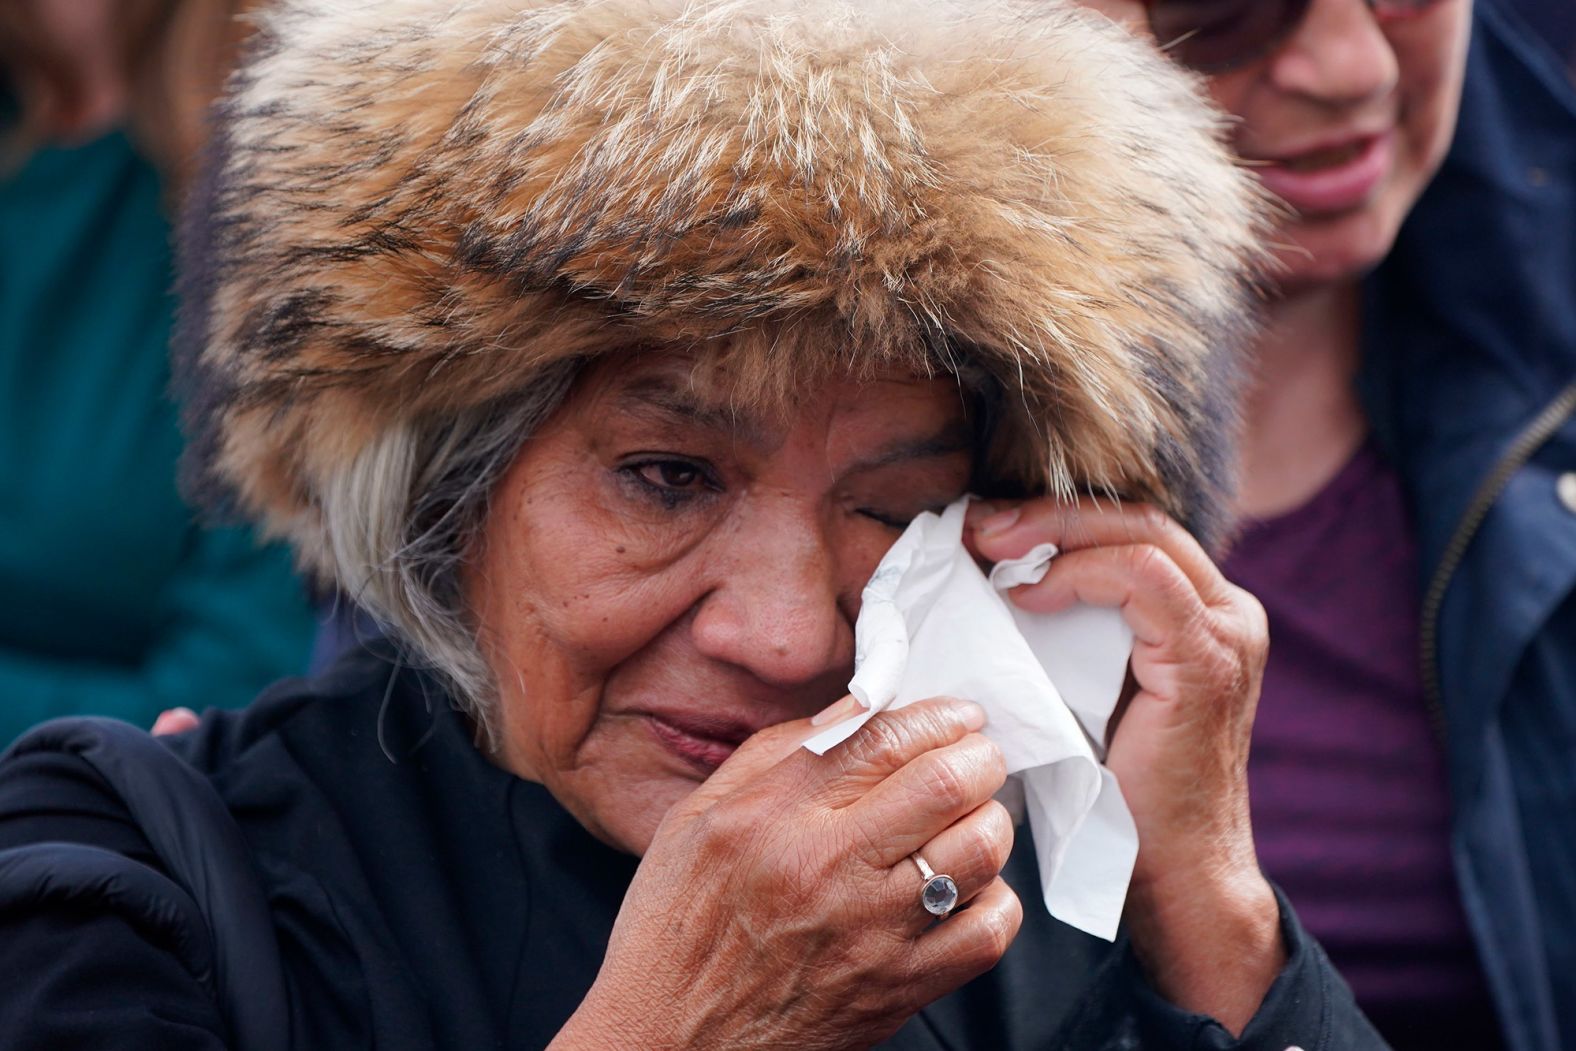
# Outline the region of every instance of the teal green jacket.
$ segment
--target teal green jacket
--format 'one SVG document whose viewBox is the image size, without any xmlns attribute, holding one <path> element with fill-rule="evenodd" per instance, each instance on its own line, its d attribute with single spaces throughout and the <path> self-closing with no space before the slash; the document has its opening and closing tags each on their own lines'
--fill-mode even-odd
<svg viewBox="0 0 1576 1051">
<path fill-rule="evenodd" d="M 177 492 L 176 466 L 181 444 L 177 410 L 169 395 L 168 343 L 173 307 L 169 236 L 158 175 L 117 132 L 80 148 L 37 151 L 21 169 L 0 174 L 0 748 L 35 722 L 63 715 L 104 714 L 147 726 L 166 707 L 240 706 L 273 679 L 303 671 L 315 622 L 307 597 L 282 547 L 259 547 L 245 530 L 201 528 Z"/>
</svg>

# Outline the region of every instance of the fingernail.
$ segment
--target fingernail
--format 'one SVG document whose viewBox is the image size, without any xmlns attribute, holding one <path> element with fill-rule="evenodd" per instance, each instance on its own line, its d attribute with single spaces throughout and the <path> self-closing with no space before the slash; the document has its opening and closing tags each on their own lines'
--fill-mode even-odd
<svg viewBox="0 0 1576 1051">
<path fill-rule="evenodd" d="M 850 717 L 858 712 L 861 707 L 860 702 L 850 693 L 812 717 L 811 724 L 817 726 L 823 725 Z"/>
<path fill-rule="evenodd" d="M 971 730 L 979 730 L 987 723 L 987 715 L 982 706 L 973 702 L 959 702 L 957 706 L 965 725 Z"/>
<path fill-rule="evenodd" d="M 1021 508 L 1012 508 L 992 515 L 980 522 L 977 528 L 978 536 L 987 537 L 1001 533 L 1015 525 L 1021 516 Z"/>
</svg>

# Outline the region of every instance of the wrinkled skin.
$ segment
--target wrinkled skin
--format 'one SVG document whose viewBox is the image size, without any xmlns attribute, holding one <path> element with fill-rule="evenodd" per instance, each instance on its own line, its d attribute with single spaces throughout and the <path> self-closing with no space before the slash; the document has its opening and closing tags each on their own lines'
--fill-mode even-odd
<svg viewBox="0 0 1576 1051">
<path fill-rule="evenodd" d="M 1005 778 L 1000 751 L 976 732 L 983 718 L 975 706 L 923 705 L 873 724 L 827 758 L 798 750 L 813 714 L 841 696 L 853 662 L 853 625 L 863 584 L 911 517 L 960 496 L 973 460 L 956 384 L 898 376 L 813 391 L 786 414 L 734 414 L 692 387 L 688 360 L 650 354 L 584 376 L 564 407 L 529 441 L 497 491 L 469 590 L 501 688 L 499 761 L 543 785 L 591 831 L 612 845 L 643 856 L 595 988 L 560 1039 L 560 1046 L 863 1046 L 885 1037 L 918 1008 L 991 966 L 1010 943 L 1022 916 L 1018 900 L 997 876 L 1013 843 L 1011 824 L 992 796 Z M 969 907 L 933 930 L 916 900 L 918 873 L 907 855 L 922 848 L 956 878 Z"/>
<path fill-rule="evenodd" d="M 1000 750 L 976 732 L 984 718 L 977 706 L 940 701 L 913 705 L 874 720 L 825 758 L 797 747 L 812 729 L 802 720 L 762 731 L 744 745 L 710 780 L 669 812 L 625 899 L 598 981 L 554 1047 L 865 1048 L 888 1037 L 913 1013 L 992 967 L 1009 947 L 1022 921 L 1022 905 L 998 874 L 1013 843 L 1010 817 L 989 795 L 1005 780 Z M 918 905 L 919 873 L 907 855 L 917 850 L 952 874 L 967 905 L 938 925 Z"/>
<path fill-rule="evenodd" d="M 579 381 L 568 402 L 532 436 L 498 488 L 469 584 L 471 603 L 502 692 L 497 721 L 503 765 L 546 786 L 591 832 L 618 848 L 642 855 L 667 811 L 694 790 L 750 733 L 812 714 L 843 695 L 853 661 L 853 624 L 864 583 L 910 519 L 921 510 L 940 508 L 964 492 L 972 464 L 971 440 L 955 383 L 896 376 L 865 384 L 832 384 L 808 394 L 786 420 L 773 413 L 736 413 L 692 385 L 689 361 L 675 355 L 650 354 L 605 366 Z"/>
<path fill-rule="evenodd" d="M 1160 990 L 1181 1006 L 1214 1016 L 1235 1033 L 1251 1016 L 1284 960 L 1273 893 L 1260 872 L 1252 835 L 1246 780 L 1248 749 L 1268 648 L 1267 618 L 1256 598 L 1226 580 L 1197 542 L 1170 518 L 1152 508 L 1086 500 L 1072 506 L 1040 499 L 991 515 L 983 504 L 970 507 L 970 546 L 988 562 L 1018 557 L 1044 542 L 1056 543 L 1061 552 L 1040 582 L 1013 589 L 1010 600 L 1024 609 L 1050 613 L 1078 603 L 1118 608 L 1136 636 L 1130 664 L 1130 697 L 1111 738 L 1107 758 L 1136 821 L 1140 843 L 1126 915 L 1136 948 Z"/>
<path fill-rule="evenodd" d="M 500 689 L 498 762 L 543 785 L 597 837 L 642 857 L 597 981 L 555 1047 L 863 1047 L 887 1037 L 913 1013 L 996 963 L 1018 930 L 1022 905 L 999 877 L 1014 835 L 1004 810 L 990 798 L 1004 781 L 1000 751 L 977 731 L 982 717 L 971 704 L 940 700 L 881 715 L 824 758 L 799 748 L 818 709 L 848 715 L 854 621 L 863 584 L 910 517 L 960 496 L 971 472 L 971 438 L 955 383 L 896 375 L 811 389 L 782 414 L 733 413 L 689 382 L 691 363 L 675 355 L 647 354 L 583 376 L 566 405 L 528 442 L 498 488 L 466 585 Z M 976 541 L 981 556 L 996 560 L 1042 533 L 1089 551 L 1014 600 L 1052 604 L 1070 595 L 1124 607 L 1150 654 L 1132 668 L 1139 687 L 1112 751 L 1146 842 L 1129 920 L 1163 992 L 1240 1027 L 1280 965 L 1276 905 L 1256 871 L 1244 820 L 1241 761 L 1262 661 L 1262 627 L 1177 525 L 1147 511 L 1064 509 L 1036 501 L 1016 525 Z M 936 925 L 918 905 L 914 850 L 957 879 L 966 906 Z"/>
</svg>

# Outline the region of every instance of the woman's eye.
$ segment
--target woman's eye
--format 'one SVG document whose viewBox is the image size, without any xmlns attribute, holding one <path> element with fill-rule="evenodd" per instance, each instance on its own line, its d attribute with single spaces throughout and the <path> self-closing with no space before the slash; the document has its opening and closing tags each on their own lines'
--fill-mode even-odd
<svg viewBox="0 0 1576 1051">
<path fill-rule="evenodd" d="M 698 488 L 704 484 L 706 480 L 700 468 L 693 464 L 682 461 L 664 460 L 635 465 L 635 470 L 644 481 L 653 486 L 673 490 L 682 490 Z"/>
<path fill-rule="evenodd" d="M 907 517 L 887 514 L 878 510 L 867 508 L 861 508 L 858 513 L 880 524 L 892 529 L 900 531 L 906 529 L 912 520 L 912 516 Z"/>
<path fill-rule="evenodd" d="M 705 463 L 669 457 L 643 459 L 624 464 L 618 470 L 638 497 L 656 501 L 669 510 L 722 490 L 714 471 Z"/>
</svg>

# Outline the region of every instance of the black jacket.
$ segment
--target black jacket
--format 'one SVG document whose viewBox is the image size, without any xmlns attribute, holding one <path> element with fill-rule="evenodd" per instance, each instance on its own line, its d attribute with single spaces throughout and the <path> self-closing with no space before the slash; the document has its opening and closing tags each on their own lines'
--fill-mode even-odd
<svg viewBox="0 0 1576 1051">
<path fill-rule="evenodd" d="M 595 842 L 544 789 L 492 766 L 470 743 L 466 727 L 427 678 L 391 666 L 388 653 L 350 655 L 320 680 L 281 684 L 244 712 L 211 712 L 192 734 L 155 740 L 126 725 L 97 719 L 48 723 L 18 743 L 0 763 L 0 1032 L 7 1051 L 56 1051 L 60 1048 L 270 1051 L 365 1048 L 392 1051 L 543 1047 L 574 1010 L 596 975 L 614 917 L 638 861 Z M 1291 960 L 1240 1044 L 1211 1021 L 1172 1009 L 1149 990 L 1128 952 L 1064 927 L 1039 908 L 1032 849 L 1018 850 L 1007 875 L 1030 905 L 1021 935 L 997 969 L 915 1017 L 887 1046 L 902 1051 L 1169 1048 L 1349 1051 L 1382 1047 L 1324 956 L 1284 911 Z"/>
</svg>

